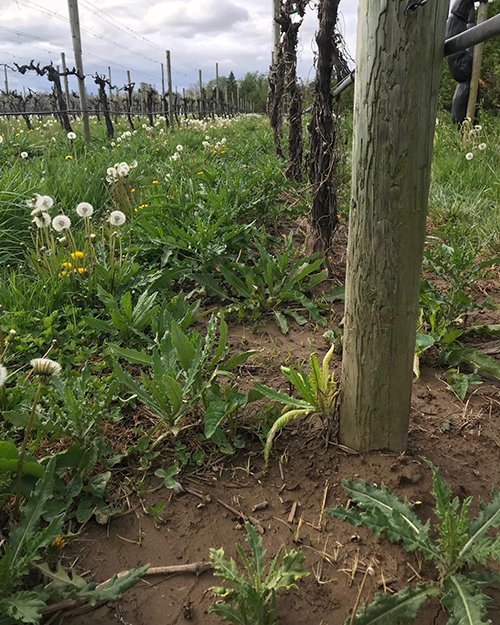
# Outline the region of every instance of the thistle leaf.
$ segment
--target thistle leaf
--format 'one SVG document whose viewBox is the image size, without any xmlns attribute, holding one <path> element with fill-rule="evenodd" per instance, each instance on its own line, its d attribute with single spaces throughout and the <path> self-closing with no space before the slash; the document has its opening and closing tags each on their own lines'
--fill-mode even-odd
<svg viewBox="0 0 500 625">
<path fill-rule="evenodd" d="M 413 625 L 417 613 L 422 604 L 428 599 L 439 595 L 441 590 L 436 586 L 421 585 L 413 589 L 409 588 L 405 588 L 395 595 L 383 594 L 376 594 L 373 602 L 366 607 L 360 607 L 357 612 L 352 625 Z M 349 625 L 351 621 L 351 616 L 346 620 L 344 625 Z"/>
<path fill-rule="evenodd" d="M 492 495 L 492 502 L 484 507 L 481 511 L 478 517 L 473 520 L 469 528 L 469 538 L 460 552 L 458 558 L 467 561 L 472 558 L 477 559 L 475 553 L 480 544 L 483 552 L 486 545 L 486 541 L 491 544 L 491 539 L 485 535 L 490 529 L 500 527 L 500 492 L 494 489 Z"/>
<path fill-rule="evenodd" d="M 408 551 L 419 549 L 427 559 L 432 559 L 437 556 L 437 550 L 429 535 L 430 520 L 424 526 L 418 518 L 407 501 L 401 502 L 383 483 L 380 488 L 361 480 L 357 482 L 347 480 L 343 480 L 343 485 L 346 495 L 356 503 L 363 511 L 360 516 L 363 524 L 373 530 L 377 536 L 383 531 L 392 542 L 402 541 Z"/>
<path fill-rule="evenodd" d="M 468 578 L 458 574 L 450 576 L 444 580 L 445 595 L 441 599 L 441 603 L 451 615 L 447 625 L 491 625 L 491 620 L 482 620 L 486 617 L 487 611 L 487 606 L 491 600 L 487 595 L 483 594 L 474 580 Z"/>
</svg>

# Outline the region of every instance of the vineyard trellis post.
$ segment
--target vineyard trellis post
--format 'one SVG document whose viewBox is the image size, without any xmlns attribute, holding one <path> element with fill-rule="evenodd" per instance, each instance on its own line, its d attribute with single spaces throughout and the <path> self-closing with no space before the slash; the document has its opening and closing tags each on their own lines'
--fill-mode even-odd
<svg viewBox="0 0 500 625">
<path fill-rule="evenodd" d="M 173 126 L 173 103 L 172 84 L 171 65 L 170 54 L 170 50 L 167 50 L 166 53 L 167 77 L 168 99 L 169 124 L 172 129 Z"/>
<path fill-rule="evenodd" d="M 61 52 L 61 65 L 63 72 L 63 80 L 65 95 L 66 102 L 68 110 L 71 108 L 70 103 L 70 98 L 69 85 L 67 71 L 66 61 L 64 52 Z"/>
<path fill-rule="evenodd" d="M 220 103 L 219 99 L 220 97 L 219 80 L 218 63 L 216 63 L 216 89 L 215 98 L 216 102 L 215 107 L 215 113 L 217 116 L 220 112 Z"/>
<path fill-rule="evenodd" d="M 199 90 L 200 94 L 199 99 L 199 116 L 201 120 L 203 117 L 204 112 L 203 107 L 203 88 L 202 75 L 202 71 L 200 68 L 199 73 Z"/>
<path fill-rule="evenodd" d="M 467 112 L 466 116 L 473 120 L 475 116 L 477 99 L 478 93 L 484 43 L 475 45 L 473 53 L 472 74 L 470 82 L 470 87 L 467 108 Z M 479 6 L 477 14 L 477 25 L 478 25 L 486 21 L 488 16 L 488 0 L 482 0 Z"/>
<path fill-rule="evenodd" d="M 360 0 L 358 14 L 351 204 L 347 258 L 346 299 L 339 432 L 339 442 L 359 451 L 380 450 L 403 451 L 407 445 L 420 281 L 438 93 L 442 65 L 448 2 L 407 3 L 393 2 L 378 3 L 371 0 Z"/>
<path fill-rule="evenodd" d="M 9 92 L 8 76 L 7 71 L 7 66 L 8 65 L 4 64 L 4 75 L 5 93 L 8 94 Z"/>
<path fill-rule="evenodd" d="M 83 129 L 83 136 L 85 141 L 90 141 L 90 129 L 87 102 L 87 96 L 85 84 L 85 77 L 83 67 L 81 39 L 78 8 L 78 0 L 68 0 L 68 6 L 73 45 L 73 48 L 77 73 Z"/>
</svg>

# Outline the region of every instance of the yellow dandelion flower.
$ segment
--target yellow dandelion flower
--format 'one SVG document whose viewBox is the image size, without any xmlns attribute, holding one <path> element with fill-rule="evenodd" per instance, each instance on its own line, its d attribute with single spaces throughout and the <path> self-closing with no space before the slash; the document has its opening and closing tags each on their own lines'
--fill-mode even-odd
<svg viewBox="0 0 500 625">
<path fill-rule="evenodd" d="M 135 192 L 135 188 L 132 188 L 131 191 L 132 193 Z"/>
<path fill-rule="evenodd" d="M 72 253 L 71 254 L 71 258 L 74 259 L 78 259 L 83 258 L 84 254 L 80 251 L 76 251 Z"/>
<path fill-rule="evenodd" d="M 116 146 L 116 147 L 120 147 L 121 144 L 119 142 Z"/>
<path fill-rule="evenodd" d="M 72 156 L 70 155 L 66 155 L 65 158 L 67 160 L 71 160 L 72 158 Z"/>
<path fill-rule="evenodd" d="M 158 184 L 160 183 L 156 180 L 153 180 L 152 183 L 154 184 Z"/>
<path fill-rule="evenodd" d="M 73 271 L 76 273 L 77 272 L 81 274 L 85 272 L 85 268 L 81 267 L 79 267 Z"/>
<path fill-rule="evenodd" d="M 203 171 L 199 171 L 201 172 L 198 172 L 198 175 L 203 175 Z"/>
<path fill-rule="evenodd" d="M 156 151 L 159 151 L 159 148 L 156 148 Z"/>
<path fill-rule="evenodd" d="M 52 541 L 51 546 L 58 549 L 61 549 L 67 544 L 65 540 L 62 535 L 59 535 Z"/>
<path fill-rule="evenodd" d="M 72 264 L 69 262 L 65 262 L 61 264 L 61 267 L 68 268 L 72 268 Z"/>
</svg>

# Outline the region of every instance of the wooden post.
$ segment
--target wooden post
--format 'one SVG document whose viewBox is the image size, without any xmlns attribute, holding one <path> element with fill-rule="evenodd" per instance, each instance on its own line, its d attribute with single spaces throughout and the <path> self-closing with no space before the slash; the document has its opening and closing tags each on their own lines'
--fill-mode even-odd
<svg viewBox="0 0 500 625">
<path fill-rule="evenodd" d="M 168 49 L 166 52 L 167 78 L 168 94 L 169 123 L 170 127 L 173 128 L 173 101 L 172 86 L 171 63 L 170 56 L 170 52 Z"/>
<path fill-rule="evenodd" d="M 404 2 L 379 2 L 360 0 L 358 12 L 351 207 L 347 259 L 345 329 L 342 372 L 339 438 L 342 444 L 359 451 L 379 450 L 404 451 L 407 444 L 422 257 L 424 244 L 437 100 L 442 65 L 448 2 L 429 2 L 404 16 Z"/>
<path fill-rule="evenodd" d="M 109 89 L 109 94 L 110 100 L 113 94 L 112 81 L 112 79 L 111 68 L 112 67 L 108 66 L 108 71 Z"/>
<path fill-rule="evenodd" d="M 65 94 L 65 98 L 68 110 L 70 109 L 70 96 L 69 89 L 68 76 L 64 74 L 63 78 Z M 64 73 L 66 73 L 67 69 L 65 57 L 65 53 L 61 51 L 61 64 L 63 72 Z"/>
<path fill-rule="evenodd" d="M 466 116 L 472 120 L 475 118 L 476 107 L 479 83 L 481 68 L 484 43 L 474 46 L 472 74 L 471 78 L 468 103 Z M 487 20 L 488 12 L 488 1 L 479 3 L 477 18 L 477 25 L 479 25 Z"/>
<path fill-rule="evenodd" d="M 203 91 L 202 74 L 202 70 L 199 70 L 199 89 L 200 93 L 199 108 L 199 112 L 200 120 L 203 116 Z"/>
<path fill-rule="evenodd" d="M 82 51 L 80 29 L 78 7 L 78 0 L 68 0 L 68 6 L 73 45 L 75 63 L 78 74 L 78 86 L 79 90 L 80 106 L 82 114 L 83 134 L 84 140 L 90 141 L 90 131 L 87 102 L 87 96 L 85 84 L 85 78 L 82 57 Z"/>
<path fill-rule="evenodd" d="M 218 115 L 219 113 L 219 78 L 218 67 L 218 63 L 216 63 L 216 97 L 215 114 Z"/>
<path fill-rule="evenodd" d="M 240 87 L 238 83 L 237 86 L 237 90 L 236 103 L 238 111 L 237 111 L 239 114 L 241 105 L 240 98 Z"/>
<path fill-rule="evenodd" d="M 9 92 L 8 78 L 7 71 L 7 64 L 4 64 L 4 75 L 5 89 L 5 93 L 8 94 Z"/>
</svg>

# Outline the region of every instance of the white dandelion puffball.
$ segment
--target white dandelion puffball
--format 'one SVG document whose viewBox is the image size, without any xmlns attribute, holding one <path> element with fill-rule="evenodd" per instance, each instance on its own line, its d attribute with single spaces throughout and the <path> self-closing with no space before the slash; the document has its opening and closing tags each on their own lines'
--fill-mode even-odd
<svg viewBox="0 0 500 625">
<path fill-rule="evenodd" d="M 45 228 L 50 226 L 51 222 L 51 218 L 49 214 L 45 213 L 42 212 L 34 217 L 34 222 L 38 228 Z"/>
<path fill-rule="evenodd" d="M 482 151 L 483 150 L 485 150 L 487 146 L 486 143 L 481 143 L 478 145 L 478 149 Z"/>
<path fill-rule="evenodd" d="M 220 142 L 221 145 L 224 145 L 226 142 L 226 138 L 222 138 Z"/>
<path fill-rule="evenodd" d="M 33 370 L 33 374 L 39 376 L 39 382 L 47 381 L 50 377 L 59 375 L 61 371 L 61 365 L 54 361 L 50 359 L 46 358 L 35 358 L 30 361 L 30 365 L 32 366 Z"/>
<path fill-rule="evenodd" d="M 70 218 L 65 215 L 61 214 L 53 218 L 52 222 L 52 226 L 57 232 L 61 232 L 70 228 L 71 226 L 71 222 Z"/>
<path fill-rule="evenodd" d="M 474 153 L 470 152 L 466 154 L 465 158 L 469 161 L 473 159 L 473 154 Z"/>
<path fill-rule="evenodd" d="M 181 145 L 177 145 L 176 150 L 177 152 L 181 152 L 183 150 L 183 146 Z"/>
<path fill-rule="evenodd" d="M 4 138 L 2 137 L 4 136 L 0 135 L 0 144 L 3 143 Z"/>
<path fill-rule="evenodd" d="M 110 213 L 109 220 L 111 225 L 116 226 L 118 227 L 123 225 L 125 223 L 126 219 L 126 218 L 125 214 L 121 211 L 117 210 Z"/>
<path fill-rule="evenodd" d="M 20 156 L 23 160 L 24 159 L 28 158 L 28 153 L 24 151 L 22 152 L 21 152 Z"/>
<path fill-rule="evenodd" d="M 482 130 L 482 126 L 478 124 L 479 125 L 475 125 L 474 128 L 475 131 L 480 132 Z"/>
<path fill-rule="evenodd" d="M 3 388 L 7 379 L 8 375 L 7 369 L 2 365 L 0 363 L 0 389 Z"/>
<path fill-rule="evenodd" d="M 179 159 L 180 158 L 180 154 L 177 152 L 175 152 L 170 158 L 170 160 L 174 160 L 174 161 Z"/>
<path fill-rule="evenodd" d="M 131 162 L 129 166 L 131 170 L 132 169 L 137 168 L 138 164 L 137 160 L 133 160 L 132 163 Z"/>
<path fill-rule="evenodd" d="M 111 142 L 111 147 L 116 147 L 116 143 L 115 142 Z"/>
<path fill-rule="evenodd" d="M 68 132 L 67 134 L 67 138 L 72 141 L 72 140 L 76 139 L 76 134 L 73 132 Z"/>
<path fill-rule="evenodd" d="M 54 200 L 50 196 L 44 195 L 46 196 L 38 195 L 36 196 L 35 205 L 36 209 L 40 209 L 45 212 L 50 210 L 54 204 Z"/>
<path fill-rule="evenodd" d="M 119 177 L 125 177 L 129 174 L 130 169 L 129 165 L 125 162 L 123 162 L 116 165 L 116 171 Z"/>
<path fill-rule="evenodd" d="M 93 207 L 90 203 L 84 202 L 80 202 L 76 207 L 76 211 L 79 216 L 83 218 L 90 218 L 92 215 L 94 211 Z"/>
</svg>

